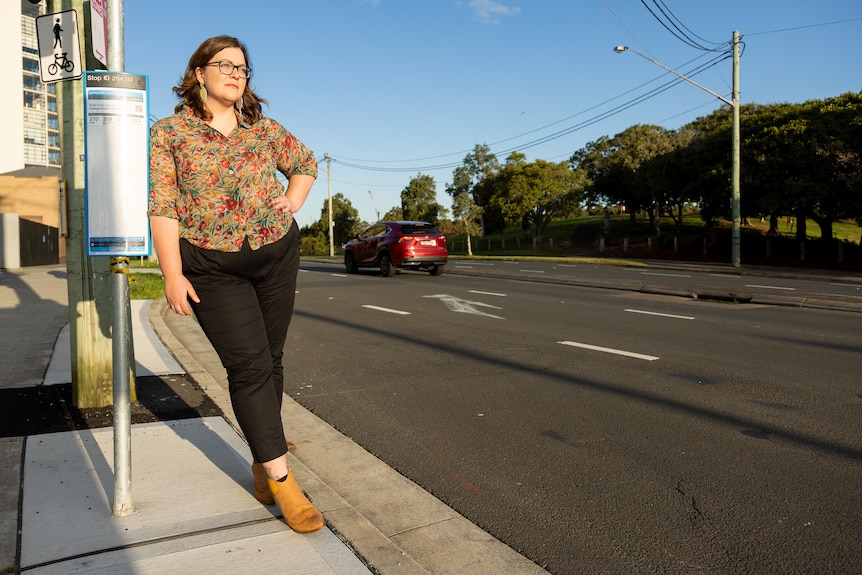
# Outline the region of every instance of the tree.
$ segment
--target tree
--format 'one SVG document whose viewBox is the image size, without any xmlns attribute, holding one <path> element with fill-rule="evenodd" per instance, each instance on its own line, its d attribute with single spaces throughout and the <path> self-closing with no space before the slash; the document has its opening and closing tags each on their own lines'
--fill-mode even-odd
<svg viewBox="0 0 862 575">
<path fill-rule="evenodd" d="M 664 177 L 665 172 L 660 163 L 654 163 L 655 168 L 651 169 L 650 163 L 674 149 L 669 130 L 653 125 L 634 125 L 614 137 L 615 157 L 623 169 L 630 172 L 630 186 L 623 198 L 627 204 L 633 204 L 647 211 L 651 228 L 655 234 L 659 234 L 658 220 L 664 208 L 664 195 L 666 184 Z"/>
<path fill-rule="evenodd" d="M 531 222 L 535 227 L 537 238 L 541 241 L 544 230 L 553 219 L 567 212 L 573 205 L 581 202 L 586 181 L 586 175 L 582 172 L 577 173 L 569 168 L 566 162 L 555 163 L 539 160 L 529 163 L 523 162 L 523 155 L 511 157 L 500 176 L 499 193 L 491 199 L 491 205 L 499 209 L 510 223 L 524 221 Z"/>
<path fill-rule="evenodd" d="M 836 220 L 858 216 L 862 207 L 862 187 L 859 182 L 862 169 L 862 94 L 847 93 L 839 97 L 807 102 L 796 107 L 794 122 L 796 129 L 802 136 L 791 139 L 790 143 L 800 156 L 806 151 L 807 158 L 793 166 L 792 181 L 807 215 L 821 227 L 821 241 L 833 241 L 832 225 Z"/>
<path fill-rule="evenodd" d="M 342 193 L 336 193 L 332 198 L 333 243 L 337 246 L 339 246 L 346 242 L 360 232 L 365 225 L 359 218 L 358 211 L 354 208 L 349 200 Z M 321 212 L 320 225 L 323 231 L 324 237 L 328 238 L 326 231 L 329 220 L 328 199 L 325 199 L 323 205 Z"/>
<path fill-rule="evenodd" d="M 472 192 L 472 179 L 467 166 L 458 166 L 453 173 L 453 182 L 446 185 L 446 191 L 452 198 L 452 204 L 453 224 L 456 231 L 466 235 L 468 255 L 472 255 L 471 237 L 481 231 L 481 223 L 482 208 L 476 204 Z"/>
<path fill-rule="evenodd" d="M 668 215 L 674 220 L 678 228 L 682 228 L 685 205 L 689 204 L 696 199 L 691 186 L 687 185 L 687 181 L 679 178 L 682 173 L 691 177 L 691 173 L 686 170 L 687 164 L 686 158 L 676 152 L 686 150 L 694 137 L 695 133 L 692 128 L 685 126 L 678 130 L 665 133 L 667 149 L 648 160 L 644 162 L 640 169 L 651 192 L 653 202 L 659 209 L 659 216 Z"/>
<path fill-rule="evenodd" d="M 382 219 L 385 221 L 398 221 L 405 220 L 403 210 L 401 206 L 395 206 L 385 213 Z"/>
<path fill-rule="evenodd" d="M 464 233 L 466 237 L 468 255 L 472 255 L 472 242 L 471 237 L 480 232 L 481 229 L 479 224 L 482 211 L 480 207 L 476 205 L 470 194 L 466 193 L 462 193 L 454 196 L 452 209 L 456 231 Z"/>
<path fill-rule="evenodd" d="M 458 167 L 453 174 L 453 179 L 457 180 L 458 184 L 453 183 L 459 193 L 467 192 L 471 195 L 473 202 L 480 210 L 480 223 L 482 236 L 490 230 L 503 227 L 503 218 L 499 210 L 491 209 L 490 198 L 496 194 L 495 185 L 496 177 L 500 170 L 500 165 L 495 155 L 491 153 L 488 144 L 477 144 L 472 151 L 465 156 L 463 165 Z M 454 199 L 455 194 L 450 192 Z"/>
<path fill-rule="evenodd" d="M 862 94 L 849 93 L 835 98 L 808 101 L 802 104 L 776 104 L 752 108 L 743 125 L 745 129 L 742 147 L 744 167 L 745 200 L 749 212 L 769 213 L 771 222 L 776 223 L 779 214 L 793 214 L 797 220 L 797 239 L 806 240 L 806 217 L 813 219 L 821 228 L 821 240 L 832 241 L 832 223 L 838 219 L 858 217 L 862 209 L 862 186 L 859 181 L 862 170 Z"/>
<path fill-rule="evenodd" d="M 433 177 L 420 173 L 410 181 L 401 193 L 402 212 L 404 220 L 425 221 L 430 222 L 436 225 L 445 210 L 436 200 L 436 185 Z"/>
<path fill-rule="evenodd" d="M 325 222 L 318 221 L 309 225 L 302 227 L 300 231 L 301 236 L 300 243 L 300 250 L 302 254 L 309 255 L 328 254 L 328 241 L 325 232 Z"/>
<path fill-rule="evenodd" d="M 615 197 L 621 188 L 629 184 L 625 183 L 626 173 L 614 157 L 615 150 L 607 136 L 602 136 L 597 140 L 590 142 L 583 148 L 573 153 L 569 160 L 569 164 L 572 170 L 580 171 L 587 177 L 584 199 L 587 208 L 593 210 L 615 202 Z M 632 206 L 627 206 L 633 218 L 635 211 Z"/>
<path fill-rule="evenodd" d="M 610 139 L 604 138 L 588 145 L 586 149 L 575 153 L 569 161 L 573 167 L 583 167 L 590 181 L 588 198 L 594 202 L 603 198 L 607 203 L 623 203 L 633 216 L 640 209 L 647 210 L 651 229 L 658 234 L 658 218 L 662 211 L 666 186 L 664 179 L 665 170 L 658 163 L 653 169 L 649 169 L 648 162 L 673 150 L 673 143 L 668 131 L 658 126 L 650 125 L 634 125 Z"/>
<path fill-rule="evenodd" d="M 669 174 L 671 184 L 677 195 L 699 205 L 702 219 L 709 225 L 719 218 L 730 219 L 732 209 L 730 201 L 732 150 L 731 139 L 732 113 L 729 108 L 721 108 L 708 116 L 698 118 L 693 122 L 678 129 L 685 141 L 674 148 L 670 155 Z M 750 174 L 747 169 L 742 171 L 743 178 Z M 739 114 L 746 115 L 747 108 L 743 107 Z M 742 126 L 748 126 L 747 117 Z M 746 149 L 743 142 L 742 151 Z"/>
</svg>

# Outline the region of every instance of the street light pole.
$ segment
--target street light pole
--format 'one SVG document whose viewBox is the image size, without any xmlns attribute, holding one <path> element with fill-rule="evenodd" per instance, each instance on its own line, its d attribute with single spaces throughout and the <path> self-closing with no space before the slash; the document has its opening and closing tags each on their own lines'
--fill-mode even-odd
<svg viewBox="0 0 862 575">
<path fill-rule="evenodd" d="M 730 107 L 732 111 L 732 151 L 731 184 L 732 234 L 732 265 L 739 268 L 741 264 L 741 224 L 740 201 L 740 131 L 739 76 L 739 31 L 733 31 L 732 40 L 733 65 L 732 96 L 730 100 L 709 89 L 660 62 L 626 46 L 615 46 L 614 51 L 618 53 L 629 51 L 641 57 L 715 97 Z"/>
</svg>

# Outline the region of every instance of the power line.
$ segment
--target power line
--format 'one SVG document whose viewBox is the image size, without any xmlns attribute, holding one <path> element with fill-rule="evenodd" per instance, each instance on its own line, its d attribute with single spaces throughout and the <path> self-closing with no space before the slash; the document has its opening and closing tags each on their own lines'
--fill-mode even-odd
<svg viewBox="0 0 862 575">
<path fill-rule="evenodd" d="M 672 87 L 682 82 L 680 78 L 674 77 L 673 79 L 644 94 L 639 95 L 610 109 L 595 115 L 580 122 L 536 139 L 500 150 L 492 151 L 498 156 L 535 147 L 563 137 L 627 110 L 666 91 Z M 463 164 L 463 160 L 437 164 L 405 167 L 364 165 L 352 162 L 345 158 L 332 157 L 332 161 L 353 169 L 382 172 L 426 172 L 447 169 L 453 169 Z M 715 56 L 710 60 L 688 71 L 683 75 L 694 76 L 716 65 L 731 56 L 728 52 Z M 618 96 L 589 109 L 592 109 L 619 98 Z M 494 145 L 517 138 L 517 136 L 491 144 Z M 638 86 L 642 87 L 652 83 L 655 79 Z M 566 118 L 570 119 L 584 112 L 580 112 Z M 631 93 L 639 88 L 635 88 L 624 93 Z M 542 128 L 523 134 L 529 134 L 542 129 Z M 545 126 L 552 126 L 560 121 Z"/>
<path fill-rule="evenodd" d="M 793 31 L 810 28 L 811 28 L 841 24 L 853 22 L 862 21 L 862 17 L 855 18 L 837 21 L 815 24 L 779 29 L 769 31 L 750 33 L 745 34 L 751 36 L 763 35 Z"/>
<path fill-rule="evenodd" d="M 714 42 L 707 40 L 693 32 L 693 31 L 682 23 L 679 19 L 667 6 L 662 0 L 657 0 L 664 8 L 663 12 L 669 13 L 671 18 L 677 22 L 691 34 L 700 40 L 715 47 L 723 46 L 727 44 L 726 42 Z"/>
<path fill-rule="evenodd" d="M 645 0 L 641 0 L 641 3 L 659 23 L 675 37 L 684 43 L 693 48 L 707 52 L 716 52 L 726 49 L 722 43 L 712 43 L 713 47 L 706 47 L 689 36 L 686 31 L 691 32 L 662 2 L 653 0 L 653 3 L 664 18 L 659 17 L 647 3 Z"/>
</svg>

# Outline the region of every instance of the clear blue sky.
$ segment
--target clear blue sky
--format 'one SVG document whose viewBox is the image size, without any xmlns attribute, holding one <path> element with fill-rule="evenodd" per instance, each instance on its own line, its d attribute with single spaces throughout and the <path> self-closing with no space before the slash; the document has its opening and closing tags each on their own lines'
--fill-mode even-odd
<svg viewBox="0 0 862 575">
<path fill-rule="evenodd" d="M 301 2 L 290 0 L 233 1 L 125 0 L 125 71 L 150 76 L 150 113 L 158 118 L 171 114 L 176 101 L 171 90 L 182 74 L 192 52 L 206 37 L 230 34 L 248 44 L 254 69 L 253 88 L 271 104 L 264 112 L 279 121 L 315 151 L 321 166 L 320 176 L 297 220 L 303 226 L 319 219 L 327 194 L 326 152 L 332 156 L 331 190 L 345 195 L 369 223 L 400 202 L 400 193 L 419 172 L 434 177 L 441 205 L 452 207 L 444 186 L 452 180 L 453 169 L 476 144 L 488 144 L 502 163 L 511 150 L 523 151 L 529 160 L 561 161 L 601 135 L 612 136 L 635 124 L 650 123 L 674 129 L 720 107 L 720 100 L 684 82 L 633 105 L 674 77 L 633 53 L 615 54 L 612 47 L 625 44 L 685 74 L 715 59 L 717 54 L 694 48 L 676 38 L 645 6 L 664 19 L 661 8 L 692 41 L 707 47 L 729 43 L 734 29 L 740 32 L 744 46 L 740 68 L 741 103 L 804 102 L 862 90 L 862 65 L 859 60 L 862 6 L 857 0 L 657 0 L 321 0 Z M 699 83 L 728 98 L 731 91 L 731 59 L 726 59 L 692 77 Z"/>
</svg>

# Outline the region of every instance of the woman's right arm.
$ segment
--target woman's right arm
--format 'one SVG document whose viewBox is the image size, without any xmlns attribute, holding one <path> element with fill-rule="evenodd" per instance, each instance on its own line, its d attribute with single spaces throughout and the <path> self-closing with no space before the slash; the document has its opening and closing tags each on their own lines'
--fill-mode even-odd
<svg viewBox="0 0 862 575">
<path fill-rule="evenodd" d="M 180 252 L 180 245 L 178 221 L 164 216 L 150 216 L 150 224 L 153 242 L 165 285 L 165 296 L 170 309 L 180 315 L 193 315 L 189 302 L 189 298 L 196 303 L 200 301 L 192 285 L 182 273 L 182 262 Z"/>
<path fill-rule="evenodd" d="M 150 195 L 148 209 L 150 216 L 150 226 L 153 243 L 165 284 L 165 296 L 170 309 L 180 315 L 192 315 L 189 298 L 198 303 L 199 299 L 191 284 L 182 273 L 182 262 L 180 252 L 179 223 L 176 217 L 176 200 L 178 189 L 176 167 L 168 131 L 159 122 L 151 128 L 150 141 Z"/>
</svg>

